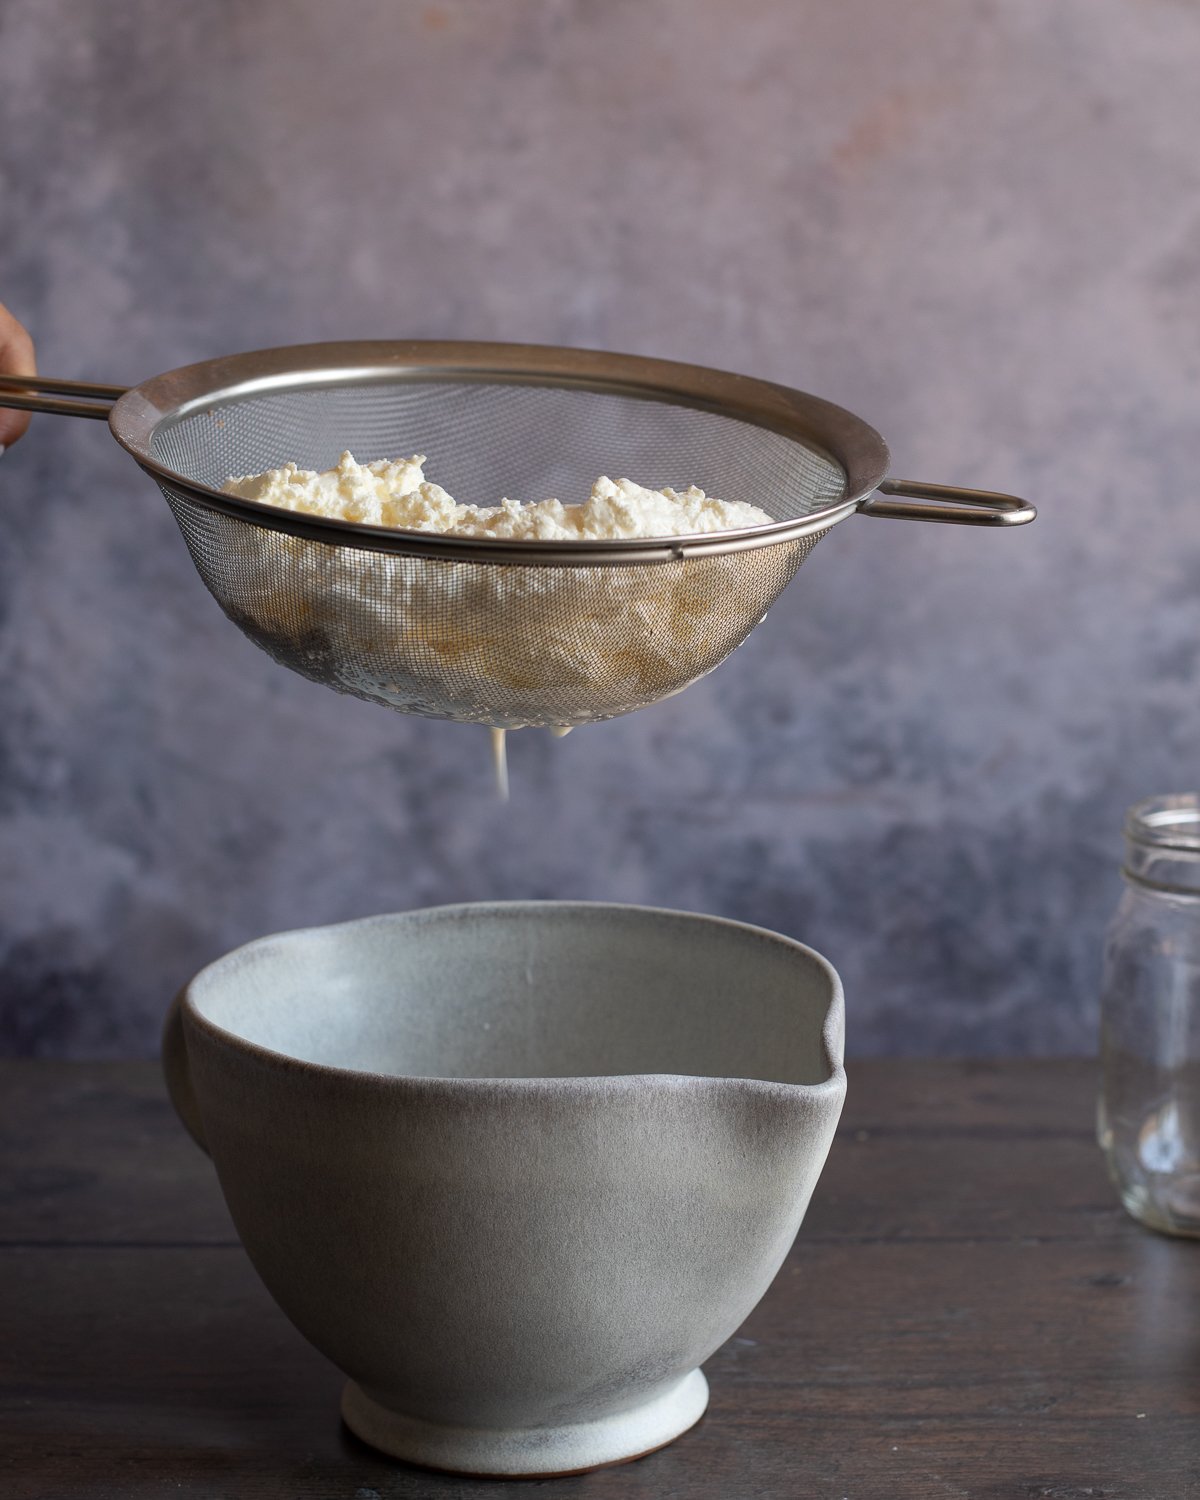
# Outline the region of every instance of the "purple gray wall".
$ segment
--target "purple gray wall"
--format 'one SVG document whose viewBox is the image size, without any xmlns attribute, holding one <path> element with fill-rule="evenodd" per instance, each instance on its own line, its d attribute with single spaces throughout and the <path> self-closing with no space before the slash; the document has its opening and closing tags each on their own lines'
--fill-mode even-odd
<svg viewBox="0 0 1200 1500">
<path fill-rule="evenodd" d="M 861 413 L 889 438 L 898 475 L 1014 490 L 1042 506 L 1035 528 L 997 533 L 851 519 L 826 540 L 760 630 L 711 678 L 661 707 L 557 741 L 527 732 L 512 743 L 513 802 L 496 804 L 483 731 L 395 716 L 289 676 L 245 642 L 202 590 L 164 503 L 97 424 L 42 417 L 0 466 L 0 1047 L 12 1053 L 147 1054 L 171 991 L 204 961 L 254 934 L 389 909 L 481 897 L 585 897 L 669 905 L 735 916 L 803 937 L 830 955 L 845 977 L 852 1051 L 1051 1052 L 1092 1048 L 1100 929 L 1116 896 L 1120 814 L 1135 797 L 1199 784 L 1200 529 L 1193 486 L 1200 459 L 1200 12 L 1173 0 L 802 0 L 547 0 L 342 3 L 6 0 L 0 7 L 0 296 L 34 331 L 46 373 L 123 382 L 231 350 L 326 338 L 413 336 L 558 342 L 648 353 L 740 370 L 819 392 Z"/>
</svg>

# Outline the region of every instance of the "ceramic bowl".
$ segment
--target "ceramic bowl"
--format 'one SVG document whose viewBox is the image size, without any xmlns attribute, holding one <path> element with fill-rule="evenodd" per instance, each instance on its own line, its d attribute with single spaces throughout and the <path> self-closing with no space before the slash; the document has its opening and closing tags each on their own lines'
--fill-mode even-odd
<svg viewBox="0 0 1200 1500">
<path fill-rule="evenodd" d="M 637 1456 L 667 1443 L 700 1419 L 708 1398 L 700 1365 L 736 1329 L 765 1292 L 793 1241 L 830 1146 L 845 1092 L 842 988 L 830 963 L 806 946 L 763 930 L 709 917 L 634 907 L 546 902 L 453 906 L 264 937 L 207 966 L 174 1002 L 163 1042 L 167 1081 L 179 1115 L 214 1162 L 237 1230 L 265 1285 L 297 1328 L 348 1376 L 342 1415 L 359 1437 L 401 1460 L 472 1474 L 537 1475 L 578 1471 Z"/>
</svg>

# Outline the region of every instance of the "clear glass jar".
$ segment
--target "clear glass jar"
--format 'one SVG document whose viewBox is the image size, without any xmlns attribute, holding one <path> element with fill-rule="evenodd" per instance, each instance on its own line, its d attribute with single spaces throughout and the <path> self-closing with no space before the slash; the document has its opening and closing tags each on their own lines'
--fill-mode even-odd
<svg viewBox="0 0 1200 1500">
<path fill-rule="evenodd" d="M 1157 1230 L 1200 1237 L 1200 795 L 1186 794 L 1151 798 L 1129 809 L 1125 825 L 1124 893 L 1108 929 L 1105 951 L 1101 1027 L 1102 1074 L 1098 1116 L 1098 1136 L 1123 1204 L 1134 1217 Z"/>
</svg>

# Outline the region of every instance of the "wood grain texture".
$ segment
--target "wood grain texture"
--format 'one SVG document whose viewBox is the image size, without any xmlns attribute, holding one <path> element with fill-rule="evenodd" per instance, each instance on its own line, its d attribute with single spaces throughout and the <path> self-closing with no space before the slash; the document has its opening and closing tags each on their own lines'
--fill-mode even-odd
<svg viewBox="0 0 1200 1500">
<path fill-rule="evenodd" d="M 633 1464 L 577 1479 L 537 1482 L 537 1495 L 669 1500 L 951 1500 L 1192 1500 L 1200 1495 L 1200 1246 L 1145 1233 L 1117 1207 L 1091 1134 L 1093 1068 L 1079 1063 L 968 1064 L 895 1062 L 855 1064 L 844 1123 L 799 1241 L 764 1303 L 707 1365 L 713 1402 L 703 1424 L 672 1447 Z M 387 1462 L 350 1436 L 336 1418 L 341 1376 L 302 1341 L 266 1296 L 235 1239 L 210 1166 L 175 1124 L 152 1064 L 0 1064 L 0 1494 L 7 1500 L 77 1500 L 172 1494 L 191 1500 L 395 1500 L 497 1496 L 497 1484 L 442 1477 Z M 802 1303 L 799 1290 L 817 1283 L 822 1296 Z"/>
</svg>

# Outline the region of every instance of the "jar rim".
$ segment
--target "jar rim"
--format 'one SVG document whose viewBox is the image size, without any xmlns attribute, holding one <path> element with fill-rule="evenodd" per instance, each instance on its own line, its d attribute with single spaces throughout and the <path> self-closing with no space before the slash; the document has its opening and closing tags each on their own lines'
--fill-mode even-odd
<svg viewBox="0 0 1200 1500">
<path fill-rule="evenodd" d="M 1190 792 L 1159 795 L 1142 800 L 1127 810 L 1124 827 L 1125 837 L 1130 841 L 1147 847 L 1195 854 L 1200 852 L 1200 794 Z"/>
</svg>

